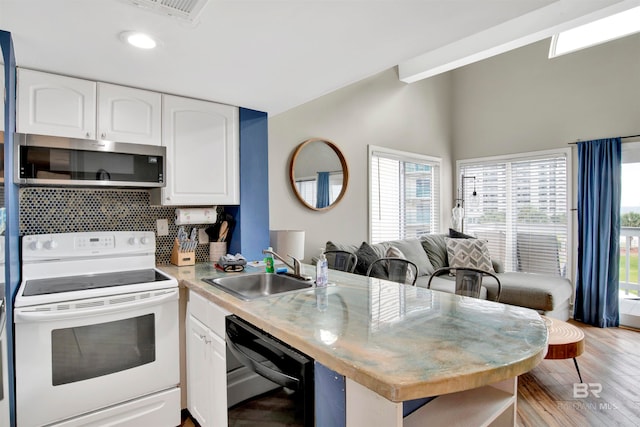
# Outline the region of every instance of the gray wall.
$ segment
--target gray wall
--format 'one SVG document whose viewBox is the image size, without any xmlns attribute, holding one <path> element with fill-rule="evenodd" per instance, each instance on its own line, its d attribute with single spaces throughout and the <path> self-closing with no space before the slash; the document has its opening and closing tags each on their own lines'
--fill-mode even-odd
<svg viewBox="0 0 640 427">
<path fill-rule="evenodd" d="M 278 115 L 269 118 L 270 229 L 305 229 L 305 259 L 309 260 L 318 254 L 328 240 L 357 244 L 368 239 L 368 191 L 367 144 L 375 145 L 443 158 L 443 177 L 451 177 L 450 75 L 443 75 L 409 85 L 399 82 L 395 68 L 391 69 Z M 291 153 L 298 144 L 313 136 L 330 140 L 338 146 L 345 156 L 350 172 L 348 188 L 343 200 L 331 210 L 318 212 L 305 208 L 295 197 L 288 180 L 288 166 Z M 441 191 L 446 195 L 452 192 L 450 179 L 444 179 Z M 444 197 L 443 213 L 451 210 L 450 198 Z M 442 214 L 443 226 L 447 228 L 450 214 Z"/>
<path fill-rule="evenodd" d="M 557 148 L 566 148 L 569 141 L 640 134 L 640 34 L 548 60 L 549 39 L 453 71 L 452 87 L 454 111 L 453 118 L 453 155 L 456 160 Z"/>
<path fill-rule="evenodd" d="M 269 119 L 270 228 L 275 229 L 301 229 L 306 231 L 305 260 L 315 256 L 327 240 L 355 243 L 368 239 L 367 143 L 375 145 L 441 157 L 443 162 L 443 175 L 441 223 L 443 231 L 449 226 L 451 205 L 455 193 L 455 160 L 568 147 L 567 142 L 605 137 L 640 134 L 640 34 L 550 60 L 548 59 L 549 39 L 459 69 L 449 73 L 408 85 L 399 82 L 395 70 L 389 70 Z M 331 211 L 320 213 L 306 209 L 295 199 L 288 182 L 287 169 L 290 154 L 297 144 L 311 137 L 321 137 L 332 140 L 343 150 L 350 167 L 349 189 L 342 202 Z"/>
</svg>

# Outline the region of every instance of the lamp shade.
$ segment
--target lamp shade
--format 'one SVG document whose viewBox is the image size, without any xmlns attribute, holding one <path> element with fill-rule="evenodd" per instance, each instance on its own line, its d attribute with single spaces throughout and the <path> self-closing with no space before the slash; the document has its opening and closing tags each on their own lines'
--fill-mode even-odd
<svg viewBox="0 0 640 427">
<path fill-rule="evenodd" d="M 284 257 L 289 255 L 300 260 L 304 258 L 305 231 L 301 230 L 270 230 L 270 244 L 275 252 Z"/>
</svg>

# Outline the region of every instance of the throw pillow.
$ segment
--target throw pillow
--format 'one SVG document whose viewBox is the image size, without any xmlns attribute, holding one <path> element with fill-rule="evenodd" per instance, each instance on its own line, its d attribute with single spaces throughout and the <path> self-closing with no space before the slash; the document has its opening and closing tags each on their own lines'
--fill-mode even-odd
<svg viewBox="0 0 640 427">
<path fill-rule="evenodd" d="M 413 238 L 404 239 L 388 242 L 391 246 L 396 248 L 404 254 L 404 258 L 409 260 L 416 264 L 418 268 L 418 276 L 428 275 L 433 273 L 435 270 L 420 240 Z"/>
<path fill-rule="evenodd" d="M 472 239 L 475 239 L 476 237 L 469 235 L 465 234 L 454 229 L 449 228 L 449 237 L 452 238 Z"/>
<path fill-rule="evenodd" d="M 357 245 L 344 244 L 336 243 L 332 241 L 327 241 L 326 243 L 325 250 L 344 250 L 355 253 L 357 251 L 359 246 Z"/>
<path fill-rule="evenodd" d="M 447 258 L 446 235 L 442 234 L 429 234 L 421 237 L 421 244 L 428 257 L 433 268 L 437 269 L 448 266 Z"/>
<path fill-rule="evenodd" d="M 373 247 L 366 242 L 362 242 L 361 246 L 357 249 L 356 254 L 358 259 L 355 271 L 356 274 L 366 275 L 368 269 L 370 264 L 377 259 L 382 257 L 384 255 L 378 253 Z M 380 270 L 381 273 L 384 274 L 384 270 L 382 266 L 378 266 L 380 267 L 376 267 L 376 271 Z"/>
<path fill-rule="evenodd" d="M 461 268 L 470 267 L 493 273 L 495 272 L 492 265 L 489 252 L 485 242 L 477 239 L 447 239 L 447 247 L 449 266 L 453 268 Z"/>
<path fill-rule="evenodd" d="M 403 265 L 397 267 L 394 272 L 400 276 L 400 277 L 405 276 L 405 283 L 414 283 L 414 275 L 413 270 L 408 270 L 408 266 L 405 264 L 401 264 Z M 385 257 L 394 258 L 408 259 L 400 249 L 394 246 L 390 246 L 387 250 Z M 387 271 L 386 277 L 390 278 L 392 281 L 396 279 L 389 277 L 391 273 L 389 266 L 389 261 L 386 261 L 387 263 L 386 267 Z M 418 274 L 419 276 L 419 269 Z"/>
<path fill-rule="evenodd" d="M 390 246 L 387 250 L 385 254 L 385 257 L 399 258 L 403 259 L 407 259 L 403 252 L 398 248 L 394 246 Z"/>
</svg>

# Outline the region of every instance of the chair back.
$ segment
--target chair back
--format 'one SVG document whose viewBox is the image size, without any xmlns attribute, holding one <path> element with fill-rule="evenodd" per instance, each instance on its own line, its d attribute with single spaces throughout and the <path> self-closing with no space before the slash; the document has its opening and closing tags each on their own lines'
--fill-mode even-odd
<svg viewBox="0 0 640 427">
<path fill-rule="evenodd" d="M 324 252 L 327 259 L 328 265 L 330 269 L 348 272 L 352 274 L 355 270 L 358 260 L 357 255 L 351 252 L 343 250 L 330 250 Z"/>
<path fill-rule="evenodd" d="M 404 284 L 415 285 L 418 273 L 418 269 L 415 263 L 402 258 L 388 257 L 384 257 L 378 259 L 371 263 L 367 271 L 367 276 L 388 280 Z"/>
<path fill-rule="evenodd" d="M 497 276 L 489 272 L 469 267 L 464 268 L 446 267 L 438 269 L 433 273 L 428 282 L 427 288 L 431 289 L 431 281 L 436 277 L 447 274 L 451 274 L 455 275 L 456 284 L 455 285 L 455 293 L 458 295 L 476 298 L 480 298 L 483 277 L 488 276 L 493 277 L 497 283 L 498 287 L 498 290 L 494 301 L 499 301 L 501 290 L 501 283 Z"/>
</svg>

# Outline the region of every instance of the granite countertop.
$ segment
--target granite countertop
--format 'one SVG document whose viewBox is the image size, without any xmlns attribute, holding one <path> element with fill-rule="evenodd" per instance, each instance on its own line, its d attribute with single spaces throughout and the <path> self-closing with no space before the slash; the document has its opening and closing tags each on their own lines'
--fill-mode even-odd
<svg viewBox="0 0 640 427">
<path fill-rule="evenodd" d="M 396 402 L 472 389 L 520 375 L 534 368 L 545 356 L 548 330 L 537 312 L 529 309 L 449 294 L 331 270 L 329 274 L 330 286 L 289 293 L 251 301 L 243 301 L 200 280 L 224 275 L 209 263 L 199 263 L 194 266 L 180 267 L 165 265 L 158 267 L 175 278 L 185 286 L 306 354 L 331 369 L 373 390 L 387 399 Z M 249 274 L 260 270 L 249 266 L 245 272 L 228 274 Z M 313 276 L 313 266 L 304 265 L 305 273 Z"/>
</svg>

